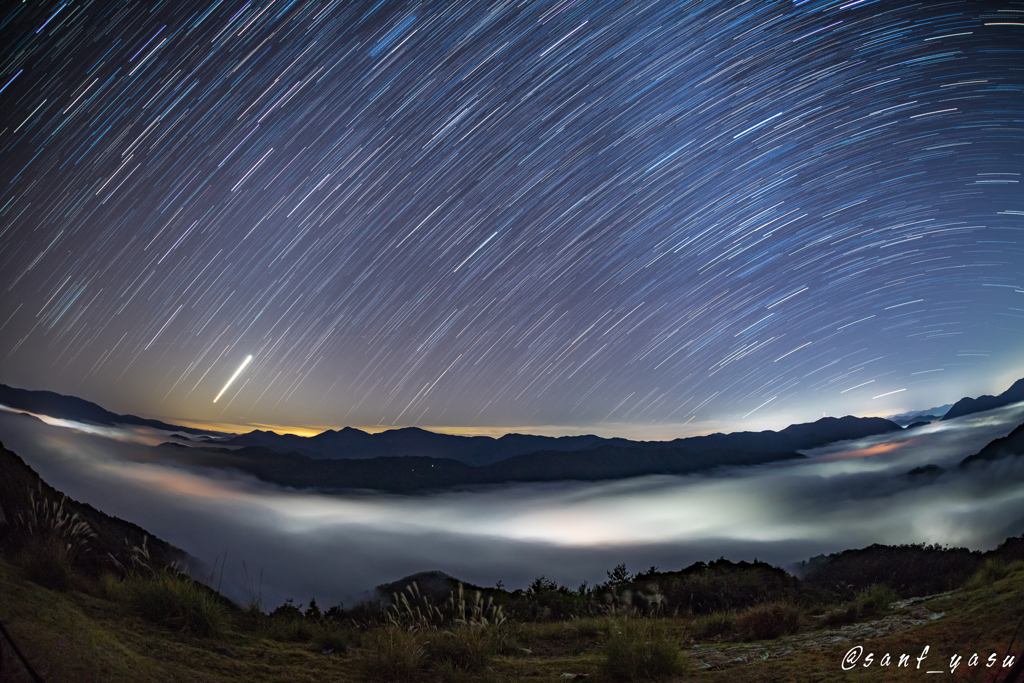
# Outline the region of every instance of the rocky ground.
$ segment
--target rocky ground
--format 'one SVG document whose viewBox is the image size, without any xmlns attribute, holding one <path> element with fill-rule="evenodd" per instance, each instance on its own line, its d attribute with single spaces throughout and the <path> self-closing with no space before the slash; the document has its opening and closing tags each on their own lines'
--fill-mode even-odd
<svg viewBox="0 0 1024 683">
<path fill-rule="evenodd" d="M 950 595 L 950 592 L 899 601 L 891 605 L 892 613 L 882 618 L 835 628 L 825 628 L 782 637 L 775 640 L 752 643 L 728 643 L 708 645 L 694 645 L 688 654 L 699 670 L 722 670 L 762 660 L 783 658 L 811 650 L 822 650 L 843 643 L 860 644 L 870 639 L 883 637 L 920 626 L 943 617 L 945 613 L 928 611 L 921 603 Z M 816 619 L 825 619 L 822 615 Z"/>
</svg>

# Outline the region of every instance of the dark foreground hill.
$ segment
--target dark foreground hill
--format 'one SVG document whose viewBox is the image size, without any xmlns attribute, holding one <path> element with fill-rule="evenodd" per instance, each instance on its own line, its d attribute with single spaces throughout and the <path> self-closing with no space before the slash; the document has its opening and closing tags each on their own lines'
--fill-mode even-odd
<svg viewBox="0 0 1024 683">
<path fill-rule="evenodd" d="M 977 398 L 965 397 L 956 402 L 942 418 L 943 421 L 966 415 L 981 412 L 1024 401 L 1024 378 L 1018 380 L 1008 389 L 997 396 L 984 395 Z"/>
<path fill-rule="evenodd" d="M 14 409 L 53 417 L 109 426 L 118 424 L 148 427 L 197 435 L 210 435 L 215 433 L 211 431 L 173 425 L 157 420 L 141 418 L 133 415 L 118 415 L 91 402 L 77 397 L 64 395 L 53 392 L 20 389 L 0 384 L 0 403 Z"/>
<path fill-rule="evenodd" d="M 149 534 L 136 524 L 108 515 L 87 504 L 66 498 L 47 483 L 15 453 L 7 449 L 0 442 L 0 508 L 5 523 L 0 524 L 0 547 L 18 546 L 18 515 L 23 518 L 36 501 L 45 500 L 52 504 L 63 500 L 63 511 L 69 516 L 77 514 L 78 518 L 87 523 L 95 535 L 88 543 L 89 550 L 80 559 L 82 565 L 93 572 L 110 569 L 111 557 L 130 567 L 129 550 L 131 546 L 142 547 L 144 542 L 152 560 L 159 565 L 188 564 L 192 559 L 183 551 Z"/>
<path fill-rule="evenodd" d="M 598 481 L 657 474 L 680 475 L 727 466 L 748 466 L 804 457 L 796 449 L 809 449 L 837 441 L 902 430 L 899 426 L 880 418 L 824 418 L 816 422 L 791 426 L 778 432 L 720 434 L 663 442 L 639 442 L 599 439 L 597 447 L 584 450 L 543 450 L 517 455 L 477 467 L 453 458 L 398 454 L 368 458 L 313 459 L 299 452 L 280 453 L 265 447 L 245 447 L 235 450 L 217 447 L 190 448 L 175 444 L 163 444 L 162 455 L 193 464 L 239 469 L 269 482 L 297 488 L 314 488 L 319 490 L 368 489 L 401 493 L 513 482 Z M 416 429 L 418 439 L 440 436 Z"/>
<path fill-rule="evenodd" d="M 961 463 L 961 468 L 984 462 L 989 462 L 1004 458 L 1024 456 L 1024 422 L 1005 437 L 996 439 L 989 443 L 977 453 L 967 457 Z"/>
</svg>

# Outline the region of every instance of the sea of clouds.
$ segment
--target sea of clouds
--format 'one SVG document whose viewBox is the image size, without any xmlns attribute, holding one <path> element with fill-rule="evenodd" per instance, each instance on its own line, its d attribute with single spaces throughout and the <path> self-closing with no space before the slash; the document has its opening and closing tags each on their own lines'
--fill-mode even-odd
<svg viewBox="0 0 1024 683">
<path fill-rule="evenodd" d="M 0 411 L 0 439 L 61 492 L 108 513 L 135 523 L 198 558 L 194 573 L 242 603 L 261 592 L 264 606 L 273 607 L 288 598 L 306 604 L 313 596 L 321 606 L 355 602 L 375 586 L 416 572 L 437 569 L 474 584 L 524 587 L 539 574 L 571 587 L 604 580 L 606 570 L 623 561 L 632 572 L 653 566 L 672 571 L 702 559 L 762 560 L 788 568 L 811 556 L 879 543 L 938 543 L 984 550 L 1024 531 L 1024 458 L 1009 458 L 962 472 L 957 463 L 1024 421 L 1024 403 L 900 433 L 841 443 L 805 452 L 807 459 L 746 468 L 728 468 L 687 476 L 648 476 L 619 481 L 522 484 L 415 495 L 356 492 L 340 495 L 286 489 L 234 472 L 169 462 L 156 446 L 169 434 L 150 429 L 97 427 Z M 910 477 L 906 472 L 925 463 L 947 468 L 942 475 Z"/>
</svg>

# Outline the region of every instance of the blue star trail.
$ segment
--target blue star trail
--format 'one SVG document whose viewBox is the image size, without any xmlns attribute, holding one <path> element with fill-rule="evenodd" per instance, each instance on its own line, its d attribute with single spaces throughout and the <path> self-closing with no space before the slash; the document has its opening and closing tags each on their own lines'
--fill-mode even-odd
<svg viewBox="0 0 1024 683">
<path fill-rule="evenodd" d="M 292 1 L 72 2 L 4 3 L 0 71 L 0 382 L 82 395 L 124 412 L 267 424 L 488 427 L 556 424 L 581 431 L 629 425 L 682 431 L 703 424 L 743 428 L 765 420 L 928 407 L 1021 376 L 1024 320 L 1024 3 L 736 2 L 314 2 Z M 227 390 L 224 383 L 250 354 L 253 359 Z"/>
</svg>

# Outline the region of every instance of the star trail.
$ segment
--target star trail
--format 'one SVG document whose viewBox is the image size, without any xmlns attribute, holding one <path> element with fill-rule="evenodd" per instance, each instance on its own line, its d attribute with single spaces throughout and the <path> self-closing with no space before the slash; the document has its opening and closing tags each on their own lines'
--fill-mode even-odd
<svg viewBox="0 0 1024 683">
<path fill-rule="evenodd" d="M 801 2 L 473 2 L 164 1 L 150 3 L 76 0 L 2 5 L 0 83 L 0 382 L 84 396 L 120 412 L 247 424 L 488 428 L 554 425 L 566 432 L 636 430 L 673 436 L 716 425 L 739 429 L 836 414 L 866 414 L 936 405 L 970 394 L 1001 391 L 1024 372 L 1024 2 L 975 3 L 808 0 Z"/>
</svg>

